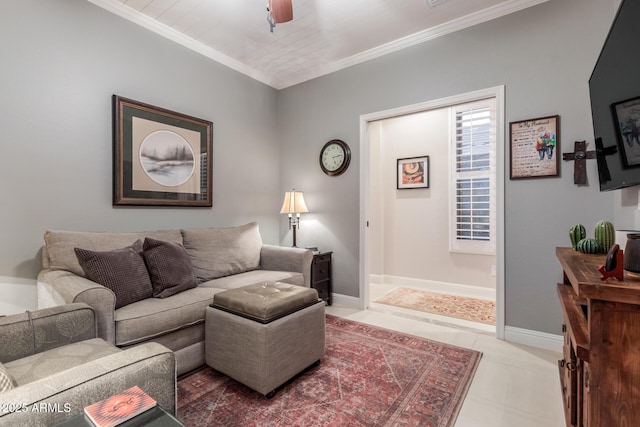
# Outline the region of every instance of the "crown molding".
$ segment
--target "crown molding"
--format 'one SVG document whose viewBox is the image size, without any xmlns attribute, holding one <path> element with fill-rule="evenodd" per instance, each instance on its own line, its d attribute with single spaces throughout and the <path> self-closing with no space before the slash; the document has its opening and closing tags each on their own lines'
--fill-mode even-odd
<svg viewBox="0 0 640 427">
<path fill-rule="evenodd" d="M 267 75 L 259 70 L 250 67 L 196 40 L 120 3 L 106 0 L 87 0 L 106 10 L 158 34 L 183 46 L 247 76 L 277 89 L 282 89 L 338 71 L 388 54 L 409 47 L 476 25 L 549 1 L 550 0 L 509 0 L 481 11 L 470 14 L 454 20 L 373 48 L 321 67 L 310 73 L 300 73 L 285 79 Z"/>
<path fill-rule="evenodd" d="M 294 81 L 290 81 L 282 88 L 295 85 L 355 65 L 413 46 L 435 39 L 442 36 L 474 26 L 546 2 L 550 0 L 511 0 L 428 29 L 359 53 L 317 69 L 312 73 L 301 74 Z M 282 86 L 286 82 L 279 82 Z"/>
<path fill-rule="evenodd" d="M 174 29 L 168 26 L 126 6 L 122 3 L 105 0 L 88 0 L 89 2 L 147 29 L 155 33 L 179 44 L 208 58 L 245 75 L 268 85 L 274 87 L 275 82 L 263 73 L 240 62 Z"/>
</svg>

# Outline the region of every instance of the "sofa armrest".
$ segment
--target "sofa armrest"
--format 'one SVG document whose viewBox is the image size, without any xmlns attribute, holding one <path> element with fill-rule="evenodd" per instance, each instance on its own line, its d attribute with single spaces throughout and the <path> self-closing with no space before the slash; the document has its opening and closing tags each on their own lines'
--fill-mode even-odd
<svg viewBox="0 0 640 427">
<path fill-rule="evenodd" d="M 76 303 L 8 316 L 0 317 L 0 342 L 4 343 L 0 348 L 0 362 L 5 363 L 65 345 L 98 337 L 97 333 L 94 310 L 84 303 Z"/>
<path fill-rule="evenodd" d="M 305 249 L 293 247 L 286 247 L 271 245 L 263 245 L 261 249 L 260 262 L 260 269 L 266 270 L 298 272 L 303 274 L 305 286 L 310 287 L 311 264 L 313 259 L 313 255 L 312 251 Z"/>
<path fill-rule="evenodd" d="M 86 406 L 114 395 L 136 385 L 157 401 L 160 406 L 173 415 L 176 413 L 176 368 L 175 357 L 172 351 L 157 343 L 150 342 L 115 353 L 74 368 L 59 372 L 46 378 L 3 392 L 2 397 L 3 408 L 0 412 L 0 426 L 49 426 L 81 413 Z"/>
<path fill-rule="evenodd" d="M 116 296 L 111 290 L 99 284 L 88 279 L 70 272 L 62 270 L 42 270 L 38 276 L 38 293 L 45 292 L 50 293 L 51 299 L 59 304 L 82 302 L 87 304 L 93 308 L 95 312 L 98 336 L 113 344 L 115 343 L 115 308 Z"/>
</svg>

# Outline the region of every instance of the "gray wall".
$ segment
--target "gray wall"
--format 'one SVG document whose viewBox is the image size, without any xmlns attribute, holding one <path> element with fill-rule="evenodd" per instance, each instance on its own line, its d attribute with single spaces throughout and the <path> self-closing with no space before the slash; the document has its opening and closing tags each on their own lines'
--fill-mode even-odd
<svg viewBox="0 0 640 427">
<path fill-rule="evenodd" d="M 280 130 L 282 163 L 290 166 L 281 171 L 281 183 L 303 189 L 310 208 L 309 226 L 301 230 L 302 242 L 334 250 L 335 289 L 340 294 L 358 296 L 359 224 L 359 116 L 370 113 L 501 85 L 506 87 L 506 122 L 557 114 L 561 116 L 560 151 L 573 152 L 573 141 L 586 140 L 594 147 L 587 83 L 614 14 L 614 9 L 610 2 L 591 0 L 554 0 L 517 13 L 430 41 L 284 90 L 279 95 Z M 573 184 L 573 163 L 562 162 L 560 178 L 507 181 L 505 190 L 506 326 L 560 334 L 561 316 L 554 283 L 562 280 L 561 268 L 555 258 L 555 246 L 568 246 L 568 228 L 575 223 L 583 223 L 591 234 L 598 219 L 614 219 L 614 197 L 612 193 L 599 193 L 595 161 L 589 161 L 588 168 L 589 187 L 578 187 Z M 342 177 L 326 177 L 317 166 L 317 155 L 325 141 L 339 137 L 349 143 L 353 152 L 352 166 Z"/>
<path fill-rule="evenodd" d="M 0 194 L 2 198 L 0 214 L 0 276 L 34 278 L 41 267 L 37 252 L 45 229 L 102 230 L 118 231 L 207 226 L 231 226 L 255 220 L 259 222 L 264 241 L 279 244 L 281 197 L 277 172 L 280 162 L 276 124 L 277 91 L 195 53 L 83 0 L 21 0 L 3 3 L 0 18 L 0 51 L 4 55 L 0 72 Z M 170 208 L 112 207 L 112 93 L 211 121 L 213 125 L 213 208 Z"/>
<path fill-rule="evenodd" d="M 587 83 L 615 10 L 609 0 L 556 0 L 277 92 L 82 0 L 23 0 L 4 3 L 0 23 L 0 50 L 4 55 L 0 71 L 0 196 L 0 277 L 34 278 L 39 268 L 38 250 L 45 229 L 106 230 L 134 230 L 189 226 L 232 225 L 259 220 L 265 242 L 291 244 L 285 221 L 277 214 L 283 192 L 293 187 L 303 191 L 311 213 L 304 215 L 298 246 L 314 245 L 334 251 L 335 292 L 351 296 L 358 296 L 359 228 L 359 115 L 501 85 L 506 85 L 506 122 L 556 114 L 561 116 L 560 151 L 573 151 L 573 140 L 593 141 Z M 214 209 L 118 208 L 111 207 L 111 97 L 113 93 L 214 121 Z M 558 334 L 561 320 L 554 284 L 563 278 L 553 248 L 568 245 L 567 229 L 580 221 L 591 231 L 598 219 L 613 219 L 616 202 L 613 193 L 598 193 L 595 161 L 588 162 L 589 186 L 578 188 L 572 184 L 572 164 L 562 162 L 562 178 L 506 181 L 506 325 Z M 353 151 L 352 165 L 343 176 L 332 178 L 321 173 L 317 154 L 324 143 L 334 137 L 346 140 Z"/>
</svg>

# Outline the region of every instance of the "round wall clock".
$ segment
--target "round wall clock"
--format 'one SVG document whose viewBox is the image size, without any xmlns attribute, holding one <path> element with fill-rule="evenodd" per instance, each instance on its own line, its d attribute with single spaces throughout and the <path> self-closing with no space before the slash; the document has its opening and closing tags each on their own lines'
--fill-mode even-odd
<svg viewBox="0 0 640 427">
<path fill-rule="evenodd" d="M 351 154 L 349 146 L 344 141 L 335 139 L 326 143 L 321 150 L 319 160 L 322 171 L 329 176 L 335 176 L 340 175 L 346 171 L 350 163 Z"/>
</svg>

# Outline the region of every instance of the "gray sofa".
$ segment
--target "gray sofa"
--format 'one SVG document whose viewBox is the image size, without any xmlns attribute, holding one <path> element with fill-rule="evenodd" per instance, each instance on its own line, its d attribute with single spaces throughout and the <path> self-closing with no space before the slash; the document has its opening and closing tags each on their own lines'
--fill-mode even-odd
<svg viewBox="0 0 640 427">
<path fill-rule="evenodd" d="M 176 370 L 175 357 L 172 351 L 156 343 L 148 343 L 124 350 L 118 348 L 98 338 L 93 308 L 81 303 L 76 303 L 39 310 L 33 312 L 0 317 L 0 404 L 0 426 L 49 426 L 82 412 L 84 407 L 137 385 L 153 398 L 169 413 L 176 414 Z"/>
<path fill-rule="evenodd" d="M 46 307 L 82 301 L 96 310 L 98 336 L 122 349 L 152 341 L 162 344 L 175 352 L 178 375 L 205 364 L 204 330 L 205 308 L 210 304 L 215 293 L 248 285 L 276 281 L 310 287 L 310 267 L 313 255 L 308 250 L 263 244 L 257 223 L 228 228 L 194 228 L 131 233 L 105 233 L 62 231 L 49 231 L 45 233 L 42 254 L 43 269 L 38 277 L 38 307 Z M 86 264 L 94 261 L 91 256 L 114 252 L 128 250 L 128 256 L 136 258 L 131 252 L 142 253 L 150 277 L 172 284 L 174 279 L 164 280 L 162 275 L 170 277 L 177 272 L 184 273 L 192 267 L 196 285 L 162 298 L 162 292 L 156 297 L 148 297 L 120 306 L 120 293 L 87 278 L 85 272 Z M 148 257 L 151 251 L 139 251 L 142 239 L 146 248 L 148 242 L 166 242 L 165 248 L 187 252 L 189 263 L 165 257 L 155 264 L 155 274 Z M 128 272 L 123 268 L 124 281 L 133 284 L 139 271 Z M 90 260 L 81 265 L 79 259 L 81 254 Z M 105 270 L 119 272 L 120 268 L 111 268 Z M 153 279 L 153 292 L 156 293 L 156 283 Z M 96 264 L 99 268 L 104 260 L 100 259 Z"/>
</svg>

